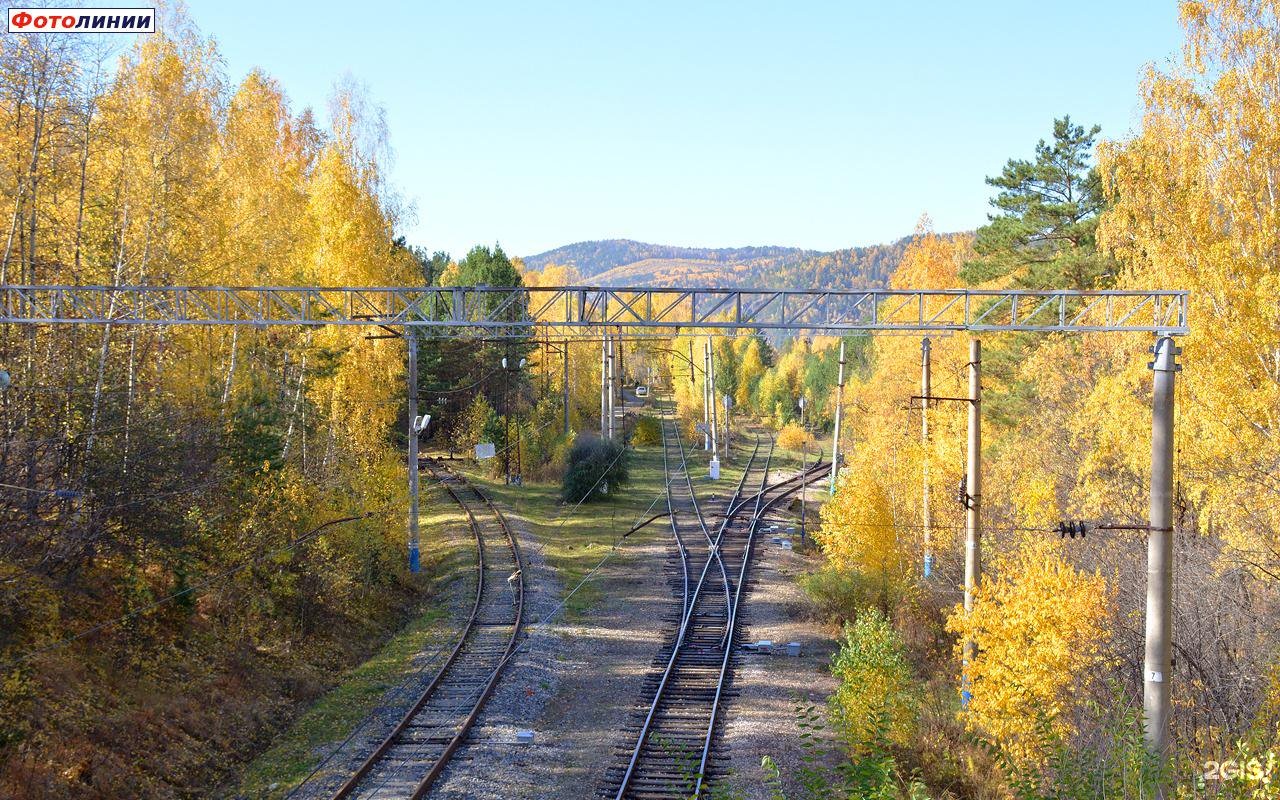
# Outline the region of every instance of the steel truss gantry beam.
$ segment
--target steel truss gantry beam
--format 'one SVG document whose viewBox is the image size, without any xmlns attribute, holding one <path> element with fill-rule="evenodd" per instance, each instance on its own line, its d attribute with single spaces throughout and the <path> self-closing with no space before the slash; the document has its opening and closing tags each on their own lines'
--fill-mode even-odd
<svg viewBox="0 0 1280 800">
<path fill-rule="evenodd" d="M 344 325 L 413 327 L 426 336 L 528 336 L 532 327 L 569 336 L 584 336 L 602 325 L 633 329 L 730 331 L 1027 331 L 1060 332 L 1133 331 L 1172 335 L 1187 333 L 1188 293 L 1183 291 L 972 290 L 769 290 L 728 288 L 500 287 L 374 287 L 44 286 L 0 285 L 0 323 L 71 324 L 99 323 L 165 325 Z"/>
</svg>

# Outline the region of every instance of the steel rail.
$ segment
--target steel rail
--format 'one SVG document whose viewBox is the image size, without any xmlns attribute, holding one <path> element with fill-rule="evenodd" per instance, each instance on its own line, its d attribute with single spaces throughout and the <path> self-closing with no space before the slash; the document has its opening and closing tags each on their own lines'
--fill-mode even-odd
<svg viewBox="0 0 1280 800">
<path fill-rule="evenodd" d="M 379 762 L 432 696 L 448 670 L 454 663 L 472 631 L 481 606 L 484 587 L 485 550 L 482 536 L 478 525 L 467 507 L 447 483 L 442 483 L 447 492 L 468 516 L 469 526 L 475 535 L 477 550 L 476 575 L 476 594 L 469 617 L 451 652 L 426 688 L 393 729 L 348 779 L 332 796 L 332 800 L 343 800 L 353 792 L 364 778 Z M 434 481 L 437 475 L 434 470 L 430 470 Z"/>
<path fill-rule="evenodd" d="M 516 615 L 516 619 L 513 631 L 498 667 L 492 671 L 481 695 L 461 727 L 447 747 L 445 751 L 421 782 L 412 796 L 412 800 L 420 800 L 438 777 L 458 747 L 469 732 L 496 686 L 498 680 L 505 669 L 518 642 L 523 622 L 523 606 L 524 586 L 523 565 L 517 539 L 511 531 L 505 518 L 488 497 L 473 486 L 472 487 L 494 514 L 510 541 L 518 569 Z"/>
<path fill-rule="evenodd" d="M 342 800 L 351 796 L 373 769 L 379 765 L 435 694 L 464 647 L 471 638 L 483 603 L 485 591 L 484 573 L 486 565 L 486 553 L 481 528 L 472 509 L 446 481 L 438 481 L 466 515 L 477 542 L 477 586 L 475 600 L 467 621 L 452 651 L 426 688 L 397 724 L 354 773 L 332 796 L 332 800 Z M 491 511 L 509 542 L 517 568 L 515 615 L 512 633 L 498 668 L 492 671 L 482 692 L 442 753 L 433 763 L 410 797 L 417 800 L 425 795 L 471 728 L 491 694 L 518 640 L 523 624 L 524 588 L 523 563 L 518 542 L 502 514 L 480 490 L 463 480 L 464 485 L 468 486 Z M 431 469 L 433 480 L 439 474 Z"/>
<path fill-rule="evenodd" d="M 676 534 L 686 575 L 684 601 L 680 621 L 668 660 L 636 739 L 636 744 L 620 782 L 616 797 L 621 800 L 628 788 L 640 759 L 655 717 L 658 712 L 663 695 L 683 645 L 695 603 L 703 585 L 712 557 L 710 550 L 692 597 L 688 591 L 687 560 L 685 550 Z M 679 448 L 682 469 L 688 477 L 687 455 L 679 441 L 678 429 L 674 429 L 674 438 Z M 664 450 L 664 468 L 666 463 L 666 430 L 669 420 L 663 419 Z M 677 530 L 677 519 L 672 508 L 671 521 L 673 532 Z M 697 507 L 691 483 L 687 483 L 690 493 L 696 513 Z M 671 496 L 671 486 L 674 480 L 666 480 L 669 501 Z"/>
<path fill-rule="evenodd" d="M 716 535 L 716 543 L 717 551 L 721 547 L 727 528 L 736 514 L 736 508 L 742 506 L 740 501 L 735 507 L 735 501 L 739 501 L 748 475 L 753 468 L 760 449 L 761 441 L 757 435 L 754 445 L 753 450 L 746 466 L 743 471 L 735 491 L 728 504 L 727 510 L 722 519 Z M 767 454 L 761 483 L 762 489 L 767 481 L 768 471 L 768 466 L 771 461 L 773 448 L 773 440 L 771 436 L 769 450 Z M 721 640 L 721 646 L 725 648 L 729 644 L 732 634 L 732 624 L 727 624 Z M 729 589 L 729 583 L 726 576 L 725 584 L 726 590 L 726 608 L 730 609 L 732 604 L 728 595 Z"/>
<path fill-rule="evenodd" d="M 830 463 L 821 461 L 821 452 L 817 460 L 802 471 L 769 486 L 762 491 L 747 497 L 738 505 L 731 508 L 730 513 L 736 513 L 742 505 L 754 501 L 759 495 L 769 493 L 781 487 L 806 480 L 829 470 Z"/>
<path fill-rule="evenodd" d="M 680 537 L 671 489 L 672 480 L 668 464 L 668 449 L 665 419 L 660 428 L 663 439 L 663 452 L 664 484 L 667 501 L 669 518 L 673 537 L 680 557 L 683 580 L 680 636 L 683 636 L 684 622 L 689 606 L 689 573 L 688 552 Z"/>
<path fill-rule="evenodd" d="M 675 670 L 693 615 L 694 608 L 705 582 L 713 554 L 718 558 L 721 540 L 728 521 L 727 517 L 720 527 L 714 540 L 708 534 L 709 554 L 691 600 L 687 603 L 671 652 L 639 732 L 626 769 L 621 778 L 616 794 L 616 800 L 624 798 L 635 775 L 651 730 L 664 698 L 666 689 Z M 724 569 L 723 560 L 719 559 L 724 579 L 726 598 L 725 621 L 725 633 L 721 639 L 721 648 L 726 648 L 731 641 L 732 635 L 729 628 L 731 598 L 727 573 Z M 736 501 L 757 458 L 760 442 L 757 437 L 755 448 L 730 501 L 731 506 Z M 687 485 L 696 510 L 698 508 L 691 481 L 688 477 L 687 457 L 677 429 L 675 435 L 685 469 Z M 709 743 L 703 750 L 701 761 L 704 769 L 709 751 Z M 699 521 L 703 528 L 704 534 L 708 533 L 698 510 Z M 762 479 L 767 480 L 767 468 Z M 721 674 L 720 683 L 724 680 Z"/>
<path fill-rule="evenodd" d="M 700 592 L 712 559 L 716 562 L 719 568 L 724 588 L 726 607 L 730 601 L 730 592 L 728 578 L 728 573 L 720 553 L 718 538 L 713 538 L 706 524 L 705 518 L 698 503 L 688 468 L 683 442 L 677 426 L 675 432 L 675 440 L 680 447 L 686 483 L 699 525 L 707 541 L 709 550 L 709 558 L 694 594 L 695 603 Z"/>
<path fill-rule="evenodd" d="M 781 493 L 762 508 L 762 503 L 766 494 L 768 475 L 776 440 L 770 436 L 770 447 L 766 459 L 761 489 L 755 496 L 755 504 L 750 521 L 733 601 L 730 607 L 727 628 L 729 638 L 724 648 L 724 656 L 714 697 L 695 785 L 692 797 L 696 799 L 701 797 L 714 732 L 725 682 L 728 675 L 733 651 L 733 638 L 736 634 L 738 612 L 753 550 L 754 537 L 762 514 L 790 493 L 793 489 Z M 777 488 L 787 483 L 781 483 L 771 488 Z"/>
</svg>

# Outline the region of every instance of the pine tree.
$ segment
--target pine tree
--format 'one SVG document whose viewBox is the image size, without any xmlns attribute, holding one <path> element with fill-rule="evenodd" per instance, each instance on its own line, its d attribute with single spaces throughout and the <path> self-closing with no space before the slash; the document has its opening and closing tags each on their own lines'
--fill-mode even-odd
<svg viewBox="0 0 1280 800">
<path fill-rule="evenodd" d="M 1110 259 L 1097 253 L 1094 234 L 1104 202 L 1098 171 L 1090 163 L 1099 125 L 1086 129 L 1065 117 L 1054 121 L 1052 142 L 1040 141 L 1036 146 L 1034 160 L 1009 159 L 999 176 L 987 178 L 987 183 L 1000 190 L 990 203 L 999 212 L 989 216 L 990 223 L 978 229 L 973 245 L 978 257 L 966 263 L 960 274 L 969 283 L 1008 282 L 1023 288 L 1095 288 L 1108 282 L 1113 272 Z"/>
</svg>

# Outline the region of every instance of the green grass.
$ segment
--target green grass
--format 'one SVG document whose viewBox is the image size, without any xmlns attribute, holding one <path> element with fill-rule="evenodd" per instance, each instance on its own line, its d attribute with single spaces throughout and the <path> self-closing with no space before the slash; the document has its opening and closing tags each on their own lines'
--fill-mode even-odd
<svg viewBox="0 0 1280 800">
<path fill-rule="evenodd" d="M 420 518 L 424 547 L 423 571 L 428 575 L 427 605 L 418 612 L 370 658 L 347 672 L 333 689 L 321 696 L 296 722 L 246 768 L 236 795 L 252 798 L 281 798 L 307 775 L 329 748 L 347 736 L 380 701 L 388 689 L 399 684 L 411 670 L 414 657 L 421 652 L 433 652 L 446 643 L 452 643 L 457 632 L 437 591 L 444 583 L 473 569 L 474 552 L 469 533 L 450 539 L 445 538 L 446 525 L 463 532 L 464 517 L 443 491 L 429 489 L 423 493 L 424 511 Z"/>
<path fill-rule="evenodd" d="M 474 466 L 463 468 L 469 479 L 481 486 L 516 519 L 524 523 L 541 545 L 541 553 L 556 575 L 566 595 L 597 565 L 623 533 L 654 514 L 666 511 L 662 453 L 662 446 L 632 448 L 629 484 L 602 501 L 584 503 L 576 509 L 559 501 L 559 483 L 526 483 L 519 487 L 505 485 L 502 480 L 483 475 Z M 736 448 L 733 463 L 724 465 L 719 481 L 708 479 L 707 454 L 700 450 L 688 450 L 695 487 L 701 502 L 715 494 L 726 498 L 736 486 L 750 452 L 749 446 Z M 598 582 L 592 581 L 581 587 L 566 603 L 562 613 L 566 619 L 582 619 L 600 598 L 603 590 Z M 622 541 L 619 553 L 613 557 L 624 563 L 630 559 L 627 544 L 633 540 L 668 536 L 670 530 L 665 520 L 659 520 Z"/>
</svg>

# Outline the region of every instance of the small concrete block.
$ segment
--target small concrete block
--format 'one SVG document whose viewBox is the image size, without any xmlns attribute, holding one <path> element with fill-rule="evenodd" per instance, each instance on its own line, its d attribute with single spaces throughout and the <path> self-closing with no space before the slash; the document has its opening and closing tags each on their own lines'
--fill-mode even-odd
<svg viewBox="0 0 1280 800">
<path fill-rule="evenodd" d="M 781 548 L 785 550 L 792 550 L 794 545 L 788 540 L 786 540 L 781 543 Z"/>
<path fill-rule="evenodd" d="M 531 745 L 534 741 L 534 731 L 530 730 L 521 730 L 516 733 L 516 743 L 522 745 Z"/>
<path fill-rule="evenodd" d="M 786 647 L 786 655 L 792 657 L 796 657 L 800 656 L 801 650 L 801 642 L 789 642 Z"/>
</svg>

